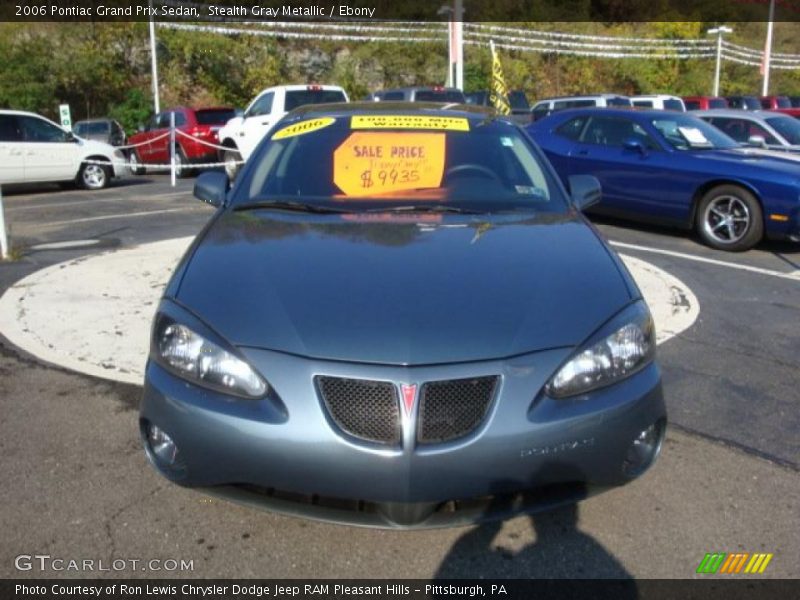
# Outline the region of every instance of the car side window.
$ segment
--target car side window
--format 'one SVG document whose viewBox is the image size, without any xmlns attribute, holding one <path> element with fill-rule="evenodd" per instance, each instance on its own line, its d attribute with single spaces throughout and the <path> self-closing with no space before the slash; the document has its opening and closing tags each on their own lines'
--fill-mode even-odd
<svg viewBox="0 0 800 600">
<path fill-rule="evenodd" d="M 400 101 L 404 100 L 404 92 L 388 92 L 383 95 L 382 100 L 387 101 Z"/>
<path fill-rule="evenodd" d="M 169 111 L 164 113 L 160 113 L 158 116 L 157 128 L 161 129 L 170 128 L 170 115 Z"/>
<path fill-rule="evenodd" d="M 257 99 L 251 107 L 246 116 L 247 117 L 259 116 L 271 113 L 274 97 L 273 91 L 268 93 L 264 94 Z"/>
<path fill-rule="evenodd" d="M 34 117 L 22 116 L 20 120 L 22 130 L 25 141 L 29 142 L 50 143 L 63 143 L 69 141 L 69 134 L 56 126 L 42 119 Z"/>
<path fill-rule="evenodd" d="M 656 150 L 660 148 L 640 125 L 628 119 L 619 117 L 593 117 L 585 129 L 581 141 L 592 144 L 621 147 L 629 140 L 634 139 L 638 141 L 645 147 L 651 150 Z"/>
<path fill-rule="evenodd" d="M 581 116 L 572 119 L 563 124 L 556 129 L 556 133 L 573 141 L 578 141 L 589 117 Z"/>
<path fill-rule="evenodd" d="M 777 139 L 769 132 L 765 129 L 759 124 L 755 122 L 750 122 L 748 131 L 747 135 L 747 139 L 752 136 L 758 136 L 763 137 L 767 144 L 776 145 L 781 145 L 778 139 Z"/>
<path fill-rule="evenodd" d="M 736 141 L 741 143 L 746 142 L 749 136 L 747 123 L 743 119 L 729 118 L 722 118 L 716 117 L 709 120 L 710 123 Z"/>
<path fill-rule="evenodd" d="M 653 101 L 645 100 L 632 100 L 632 102 L 633 106 L 651 108 L 655 107 Z"/>
<path fill-rule="evenodd" d="M 18 121 L 16 115 L 0 115 L 0 142 L 13 142 L 22 140 L 22 135 L 18 125 Z"/>
<path fill-rule="evenodd" d="M 537 107 L 532 110 L 532 120 L 536 121 L 549 115 L 551 111 L 547 105 L 542 105 Z"/>
<path fill-rule="evenodd" d="M 186 125 L 187 121 L 186 115 L 184 113 L 180 112 L 175 112 L 175 126 L 177 127 L 181 126 Z"/>
</svg>

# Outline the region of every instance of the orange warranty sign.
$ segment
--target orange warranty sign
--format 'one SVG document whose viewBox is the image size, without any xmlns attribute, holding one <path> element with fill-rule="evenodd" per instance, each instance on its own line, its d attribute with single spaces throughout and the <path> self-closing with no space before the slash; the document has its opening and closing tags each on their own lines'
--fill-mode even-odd
<svg viewBox="0 0 800 600">
<path fill-rule="evenodd" d="M 334 182 L 345 195 L 354 197 L 373 196 L 399 191 L 440 187 L 445 163 L 445 133 L 368 132 L 354 132 L 334 151 Z"/>
</svg>

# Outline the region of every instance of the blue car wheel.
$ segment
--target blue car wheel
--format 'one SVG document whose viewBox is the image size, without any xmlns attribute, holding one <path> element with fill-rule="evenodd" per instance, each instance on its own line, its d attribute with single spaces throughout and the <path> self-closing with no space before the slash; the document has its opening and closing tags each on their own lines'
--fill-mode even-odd
<svg viewBox="0 0 800 600">
<path fill-rule="evenodd" d="M 753 247 L 762 239 L 764 227 L 762 212 L 759 202 L 749 191 L 734 185 L 722 185 L 712 189 L 703 197 L 699 204 L 696 217 L 696 230 L 705 243 L 712 247 L 729 251 L 744 251 Z"/>
</svg>

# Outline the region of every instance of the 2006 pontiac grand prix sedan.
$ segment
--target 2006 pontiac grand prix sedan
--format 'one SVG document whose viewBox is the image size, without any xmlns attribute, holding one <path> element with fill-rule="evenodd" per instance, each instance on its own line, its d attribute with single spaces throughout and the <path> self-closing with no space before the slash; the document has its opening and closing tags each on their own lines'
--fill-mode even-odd
<svg viewBox="0 0 800 600">
<path fill-rule="evenodd" d="M 431 527 L 472 522 L 549 508 L 637 478 L 657 457 L 667 424 L 652 319 L 641 293 L 620 260 L 582 216 L 581 209 L 599 199 L 600 187 L 593 177 L 573 176 L 569 196 L 540 151 L 520 127 L 474 108 L 382 103 L 311 106 L 291 112 L 268 133 L 231 188 L 224 173 L 204 173 L 196 182 L 194 194 L 218 208 L 178 266 L 155 315 L 140 422 L 145 451 L 155 469 L 174 482 L 285 513 L 359 525 L 390 527 Z"/>
</svg>

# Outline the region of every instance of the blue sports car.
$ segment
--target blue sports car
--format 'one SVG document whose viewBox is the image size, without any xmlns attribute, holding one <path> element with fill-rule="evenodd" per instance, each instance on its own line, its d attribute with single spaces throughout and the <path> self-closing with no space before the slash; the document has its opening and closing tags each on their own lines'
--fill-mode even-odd
<svg viewBox="0 0 800 600">
<path fill-rule="evenodd" d="M 751 248 L 764 237 L 800 241 L 800 161 L 790 156 L 769 156 L 759 151 L 746 149 L 711 125 L 691 115 L 653 110 L 578 109 L 559 112 L 528 127 L 528 131 L 543 150 L 563 181 L 576 174 L 592 174 L 600 180 L 604 198 L 592 211 L 638 220 L 662 223 L 695 230 L 705 243 L 721 250 L 740 251 Z"/>
<path fill-rule="evenodd" d="M 569 197 L 542 154 L 518 126 L 477 109 L 446 111 L 439 104 L 381 103 L 311 106 L 294 111 L 275 126 L 249 159 L 232 190 L 224 173 L 206 172 L 196 181 L 195 194 L 218 209 L 176 269 L 155 316 L 140 422 L 144 448 L 155 469 L 174 482 L 283 512 L 362 525 L 397 527 L 429 527 L 511 515 L 582 498 L 592 491 L 631 481 L 643 473 L 657 457 L 667 423 L 652 318 L 640 292 L 624 266 L 579 211 L 599 198 L 599 185 L 593 176 L 572 177 Z"/>
</svg>

